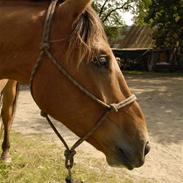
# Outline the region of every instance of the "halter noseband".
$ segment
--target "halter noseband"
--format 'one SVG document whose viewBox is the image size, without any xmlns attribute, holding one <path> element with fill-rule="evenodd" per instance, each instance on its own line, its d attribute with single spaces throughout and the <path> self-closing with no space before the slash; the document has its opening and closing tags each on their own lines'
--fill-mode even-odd
<svg viewBox="0 0 183 183">
<path fill-rule="evenodd" d="M 132 103 L 137 99 L 135 95 L 132 95 L 124 100 L 118 103 L 108 104 L 102 101 L 90 92 L 71 76 L 68 72 L 57 60 L 52 53 L 50 49 L 50 40 L 49 42 L 50 35 L 51 25 L 56 6 L 59 0 L 52 0 L 48 9 L 44 24 L 42 40 L 40 46 L 40 52 L 35 65 L 32 71 L 30 79 L 30 88 L 33 99 L 34 97 L 32 87 L 33 87 L 33 83 L 35 76 L 38 71 L 44 56 L 47 56 L 50 60 L 56 67 L 60 73 L 61 74 L 65 76 L 70 82 L 78 88 L 85 94 L 93 100 L 100 104 L 101 105 L 106 109 L 97 121 L 94 127 L 83 137 L 81 137 L 70 149 L 69 147 L 64 139 L 55 127 L 51 121 L 48 115 L 42 111 L 41 115 L 46 118 L 51 127 L 62 142 L 66 148 L 65 153 L 65 167 L 67 168 L 68 172 L 68 177 L 66 178 L 66 182 L 68 183 L 72 183 L 71 169 L 72 169 L 74 161 L 74 156 L 76 153 L 75 149 L 84 141 L 91 137 L 102 124 L 110 112 L 117 112 L 122 108 Z"/>
</svg>

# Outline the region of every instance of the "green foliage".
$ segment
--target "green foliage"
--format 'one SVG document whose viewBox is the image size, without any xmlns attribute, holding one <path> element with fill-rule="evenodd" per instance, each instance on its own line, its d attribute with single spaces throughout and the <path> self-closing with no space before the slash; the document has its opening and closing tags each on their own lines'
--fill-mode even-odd
<svg viewBox="0 0 183 183">
<path fill-rule="evenodd" d="M 99 16 L 105 27 L 106 32 L 110 40 L 114 40 L 114 39 L 118 38 L 119 32 L 119 28 L 124 26 L 123 13 L 129 11 L 135 15 L 135 17 L 136 23 L 141 25 L 144 24 L 144 17 L 146 16 L 148 7 L 151 3 L 151 0 L 94 0 L 93 5 L 94 9 L 97 11 Z"/>
<path fill-rule="evenodd" d="M 159 47 L 164 47 L 173 49 L 177 47 L 183 47 L 183 0 L 152 0 L 152 4 L 150 6 L 148 11 L 148 15 L 145 19 L 145 22 L 149 23 L 154 29 L 154 38 L 156 41 L 156 45 Z"/>
<path fill-rule="evenodd" d="M 136 1 L 136 10 L 134 12 L 135 18 L 134 16 L 135 22 L 137 25 L 142 25 L 146 24 L 144 21 L 144 17 L 146 17 L 148 13 L 149 8 L 150 4 L 151 6 L 152 0 L 140 0 Z"/>
<path fill-rule="evenodd" d="M 122 12 L 124 12 L 133 8 L 133 2 L 136 0 L 95 0 L 93 3 L 93 5 L 95 9 L 98 13 L 101 20 L 104 24 L 104 25 L 112 27 L 115 26 L 120 26 L 124 24 L 122 17 Z"/>
<path fill-rule="evenodd" d="M 119 37 L 123 28 L 121 27 L 107 27 L 106 25 L 105 30 L 105 31 L 109 39 L 109 41 L 116 41 Z"/>
<path fill-rule="evenodd" d="M 94 0 L 93 5 L 94 8 L 98 14 L 105 27 L 105 30 L 109 39 L 112 40 L 118 38 L 120 28 L 124 26 L 124 21 L 122 15 L 123 12 L 128 11 L 133 11 L 134 9 L 134 2 L 137 2 L 134 0 Z"/>
</svg>

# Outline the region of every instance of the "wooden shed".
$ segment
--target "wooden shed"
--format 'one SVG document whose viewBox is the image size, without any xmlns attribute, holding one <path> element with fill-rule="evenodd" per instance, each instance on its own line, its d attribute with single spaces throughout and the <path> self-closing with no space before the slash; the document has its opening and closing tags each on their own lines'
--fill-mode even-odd
<svg viewBox="0 0 183 183">
<path fill-rule="evenodd" d="M 121 58 L 123 67 L 132 67 L 133 65 L 142 67 L 149 71 L 153 70 L 155 68 L 156 64 L 161 62 L 165 65 L 169 65 L 168 61 L 169 57 L 169 50 L 161 49 L 157 49 L 155 45 L 155 43 L 152 37 L 153 31 L 149 26 L 137 26 L 133 25 L 135 26 L 129 26 L 121 29 L 119 36 L 114 40 L 111 40 L 110 43 L 114 53 L 116 56 Z"/>
</svg>

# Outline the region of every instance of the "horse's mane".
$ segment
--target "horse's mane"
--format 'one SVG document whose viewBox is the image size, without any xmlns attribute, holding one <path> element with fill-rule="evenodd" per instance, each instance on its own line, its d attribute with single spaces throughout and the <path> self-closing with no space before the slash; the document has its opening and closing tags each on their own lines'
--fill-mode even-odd
<svg viewBox="0 0 183 183">
<path fill-rule="evenodd" d="M 79 18 L 74 22 L 73 27 L 73 31 L 70 37 L 69 43 L 70 41 L 68 52 L 68 58 L 71 54 L 71 52 L 72 52 L 77 48 L 79 48 L 78 60 L 79 64 L 81 63 L 83 59 L 88 61 L 92 59 L 100 50 L 97 49 L 98 44 L 102 41 L 100 40 L 105 40 L 107 43 L 107 38 L 100 20 L 98 16 L 91 6 L 89 6 L 83 14 L 81 14 Z M 95 44 L 95 49 L 94 47 Z"/>
</svg>

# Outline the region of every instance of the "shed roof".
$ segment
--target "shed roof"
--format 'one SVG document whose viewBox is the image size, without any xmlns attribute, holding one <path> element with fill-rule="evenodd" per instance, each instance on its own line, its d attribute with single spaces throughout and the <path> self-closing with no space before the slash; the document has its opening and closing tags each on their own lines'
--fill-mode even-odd
<svg viewBox="0 0 183 183">
<path fill-rule="evenodd" d="M 155 47 L 154 42 L 152 38 L 152 33 L 153 33 L 152 29 L 148 26 L 127 26 L 129 27 L 122 28 L 122 30 L 119 37 L 115 40 L 111 42 L 111 46 L 114 48 L 125 49 L 123 48 L 143 49 L 151 49 Z"/>
</svg>

